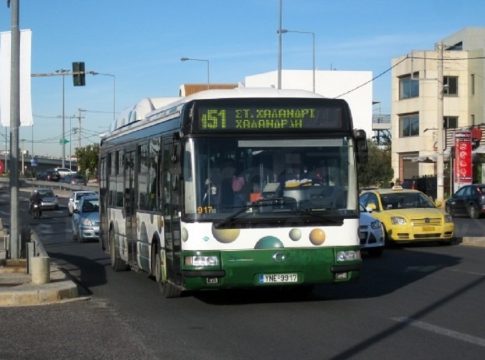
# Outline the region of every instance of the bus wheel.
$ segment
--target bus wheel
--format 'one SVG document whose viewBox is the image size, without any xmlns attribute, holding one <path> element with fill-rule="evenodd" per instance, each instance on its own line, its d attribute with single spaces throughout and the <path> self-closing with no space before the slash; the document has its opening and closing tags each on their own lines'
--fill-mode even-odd
<svg viewBox="0 0 485 360">
<path fill-rule="evenodd" d="M 114 231 L 110 231 L 109 234 L 110 256 L 111 262 L 111 266 L 114 271 L 122 271 L 127 269 L 127 265 L 125 263 L 119 256 L 116 250 L 115 243 L 115 238 Z"/>
<path fill-rule="evenodd" d="M 167 271 L 166 254 L 164 250 L 156 251 L 155 262 L 155 277 L 156 281 L 159 285 L 160 290 L 165 298 L 172 298 L 179 297 L 182 291 L 175 285 L 168 280 Z"/>
</svg>

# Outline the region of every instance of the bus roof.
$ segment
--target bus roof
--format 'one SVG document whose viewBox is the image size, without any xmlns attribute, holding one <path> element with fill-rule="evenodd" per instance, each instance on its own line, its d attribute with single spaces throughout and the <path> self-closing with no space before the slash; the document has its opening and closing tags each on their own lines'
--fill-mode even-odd
<svg viewBox="0 0 485 360">
<path fill-rule="evenodd" d="M 249 88 L 239 87 L 241 88 L 227 89 L 222 89 L 206 90 L 184 97 L 179 100 L 158 109 L 156 109 L 146 115 L 147 120 L 159 117 L 160 114 L 164 113 L 169 109 L 174 108 L 194 100 L 228 99 L 245 98 L 318 98 L 322 99 L 324 97 L 315 93 L 303 90 L 292 90 L 282 89 L 280 90 L 272 88 Z"/>
</svg>

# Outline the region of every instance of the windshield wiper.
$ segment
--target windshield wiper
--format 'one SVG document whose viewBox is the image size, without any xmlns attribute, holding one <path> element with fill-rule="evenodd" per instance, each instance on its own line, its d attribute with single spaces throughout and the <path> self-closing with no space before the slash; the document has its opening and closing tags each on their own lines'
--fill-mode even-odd
<svg viewBox="0 0 485 360">
<path fill-rule="evenodd" d="M 256 202 L 250 204 L 244 205 L 238 210 L 224 219 L 220 222 L 214 224 L 215 228 L 225 227 L 230 224 L 234 223 L 241 214 L 246 213 L 252 214 L 252 209 L 256 208 L 260 210 L 261 214 L 267 210 L 272 210 L 268 212 L 272 212 L 275 210 L 281 210 L 292 211 L 296 209 L 296 202 L 294 199 L 285 197 L 278 197 L 276 198 L 261 199 Z"/>
</svg>

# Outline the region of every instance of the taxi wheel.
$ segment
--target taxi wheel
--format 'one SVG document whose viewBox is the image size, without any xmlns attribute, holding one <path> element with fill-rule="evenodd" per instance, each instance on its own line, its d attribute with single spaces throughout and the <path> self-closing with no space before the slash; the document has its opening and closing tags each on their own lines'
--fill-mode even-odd
<svg viewBox="0 0 485 360">
<path fill-rule="evenodd" d="M 393 241 L 392 240 L 388 234 L 386 229 L 383 225 L 384 231 L 384 237 L 385 235 L 384 243 L 386 248 L 396 248 L 397 246 L 397 244 Z"/>
</svg>

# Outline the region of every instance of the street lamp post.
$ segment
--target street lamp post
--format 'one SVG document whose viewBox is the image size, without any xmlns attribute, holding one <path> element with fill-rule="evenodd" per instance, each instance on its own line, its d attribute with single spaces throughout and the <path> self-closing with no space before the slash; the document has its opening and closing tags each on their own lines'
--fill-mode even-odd
<svg viewBox="0 0 485 360">
<path fill-rule="evenodd" d="M 315 43 L 315 32 L 303 31 L 293 30 L 283 29 L 277 30 L 280 34 L 289 33 L 310 34 L 312 37 L 312 73 L 313 93 L 315 93 L 315 79 L 316 67 L 316 63 L 315 56 L 316 58 Z"/>
<path fill-rule="evenodd" d="M 444 47 L 443 43 L 439 43 L 437 47 L 438 56 L 437 79 L 437 95 L 438 99 L 437 104 L 437 165 L 436 169 L 437 175 L 437 196 L 436 200 L 442 203 L 444 199 L 444 157 L 443 150 L 444 146 L 443 131 L 443 116 L 444 111 L 443 106 L 444 102 L 443 93 L 443 56 Z"/>
<path fill-rule="evenodd" d="M 20 252 L 20 229 L 19 202 L 18 189 L 19 185 L 18 176 L 19 135 L 20 115 L 20 41 L 19 18 L 19 0 L 12 0 L 8 3 L 11 8 L 11 30 L 10 89 L 10 135 L 11 133 L 10 143 L 10 201 L 10 258 L 19 258 Z"/>
<path fill-rule="evenodd" d="M 62 136 L 61 140 L 62 148 L 62 168 L 65 168 L 65 145 L 66 141 L 65 140 L 65 76 L 71 73 L 70 72 L 70 71 L 66 69 L 59 69 L 54 72 L 62 76 Z"/>
<path fill-rule="evenodd" d="M 195 61 L 206 62 L 207 64 L 207 89 L 210 89 L 210 63 L 208 59 L 201 59 L 193 58 L 183 57 L 179 60 L 183 62 L 188 61 Z"/>
</svg>

